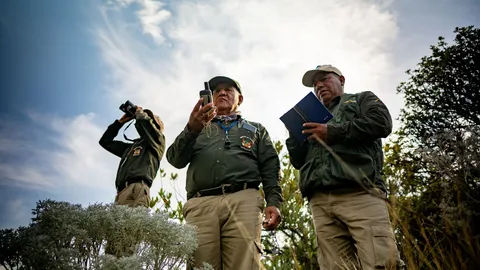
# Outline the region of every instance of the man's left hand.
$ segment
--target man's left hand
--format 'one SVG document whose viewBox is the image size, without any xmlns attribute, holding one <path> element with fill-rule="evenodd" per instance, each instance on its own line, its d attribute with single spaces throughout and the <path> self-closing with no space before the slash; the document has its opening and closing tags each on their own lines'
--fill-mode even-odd
<svg viewBox="0 0 480 270">
<path fill-rule="evenodd" d="M 308 122 L 303 124 L 304 131 L 303 129 L 302 133 L 305 134 L 309 134 L 311 135 L 307 138 L 311 140 L 315 139 L 314 133 L 315 134 L 321 139 L 321 140 L 326 141 L 327 137 L 327 124 L 322 124 L 310 122 Z"/>
<path fill-rule="evenodd" d="M 263 222 L 263 227 L 267 230 L 273 230 L 277 228 L 281 220 L 281 216 L 280 212 L 278 208 L 274 206 L 269 206 L 265 208 L 265 218 Z"/>
</svg>

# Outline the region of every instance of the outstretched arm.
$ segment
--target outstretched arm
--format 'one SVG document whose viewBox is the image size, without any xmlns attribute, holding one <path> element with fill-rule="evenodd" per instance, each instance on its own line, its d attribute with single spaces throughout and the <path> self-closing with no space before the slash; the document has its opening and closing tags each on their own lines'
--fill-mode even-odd
<svg viewBox="0 0 480 270">
<path fill-rule="evenodd" d="M 124 123 L 119 120 L 115 120 L 111 125 L 109 125 L 107 129 L 102 136 L 99 142 L 100 145 L 105 149 L 111 153 L 121 158 L 123 154 L 130 144 L 121 141 L 117 141 L 113 139 L 117 136 L 118 132 L 123 125 Z"/>
</svg>

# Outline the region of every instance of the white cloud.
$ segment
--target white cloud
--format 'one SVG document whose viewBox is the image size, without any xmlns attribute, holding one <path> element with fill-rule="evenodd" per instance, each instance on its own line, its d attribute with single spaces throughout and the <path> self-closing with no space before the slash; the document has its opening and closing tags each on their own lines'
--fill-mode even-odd
<svg viewBox="0 0 480 270">
<path fill-rule="evenodd" d="M 29 112 L 28 117 L 33 123 L 18 124 L 12 121 L 5 121 L 5 128 L 2 132 L 2 141 L 5 142 L 0 150 L 3 157 L 7 157 L 0 165 L 0 173 L 7 182 L 14 185 L 40 189 L 50 189 L 68 186 L 72 183 L 82 187 L 95 187 L 101 189 L 111 188 L 112 178 L 115 174 L 108 168 L 114 165 L 114 160 L 107 157 L 97 142 L 104 131 L 93 124 L 94 114 L 80 115 L 71 119 L 50 115 Z M 8 157 L 13 158 L 8 161 Z M 7 130 L 12 132 L 4 132 Z"/>
<path fill-rule="evenodd" d="M 2 218 L 6 219 L 2 222 L 2 227 L 5 228 L 13 228 L 17 226 L 17 224 L 22 223 L 29 218 L 30 208 L 26 206 L 25 202 L 23 200 L 19 199 L 15 199 L 13 200 L 7 200 L 5 203 L 5 207 L 6 211 L 4 214 Z"/>
<path fill-rule="evenodd" d="M 232 0 L 216 1 L 169 1 L 167 5 L 160 1 L 137 0 L 116 0 L 101 8 L 102 22 L 95 31 L 101 54 L 109 69 L 105 72 L 109 97 L 104 106 L 116 111 L 119 104 L 128 99 L 146 108 L 150 108 L 164 120 L 167 148 L 183 128 L 203 86 L 203 82 L 216 75 L 226 75 L 237 79 L 242 85 L 245 99 L 241 109 L 247 119 L 260 122 L 266 126 L 273 139 L 285 140 L 286 130 L 278 118 L 291 106 L 311 90 L 301 85 L 301 77 L 305 71 L 319 64 L 330 63 L 340 68 L 347 78 L 346 91 L 353 92 L 370 89 L 383 97 L 394 96 L 395 88 L 389 81 L 390 71 L 393 66 L 390 45 L 395 41 L 397 30 L 395 19 L 382 5 L 372 1 L 347 0 L 341 1 Z M 58 148 L 42 153 L 41 160 L 48 160 L 51 170 L 47 172 L 40 171 L 37 167 L 25 167 L 24 175 L 17 176 L 17 182 L 29 183 L 33 181 L 40 186 L 58 184 L 107 190 L 104 201 L 112 201 L 115 174 L 119 159 L 99 147 L 98 141 L 106 126 L 98 125 L 100 116 L 95 114 L 82 115 L 69 119 L 54 117 L 40 117 L 34 114 L 29 115 L 37 121 L 49 120 L 43 123 L 57 133 L 54 144 Z M 175 183 L 159 179 L 155 180 L 152 195 L 161 187 L 174 192 L 181 200 L 185 199 L 185 170 L 181 170 L 179 180 Z M 168 172 L 180 172 L 170 166 L 164 156 L 161 166 Z M 0 166 L 0 173 L 15 174 Z M 388 105 L 392 108 L 401 106 L 392 100 Z"/>
<path fill-rule="evenodd" d="M 114 11 L 104 13 L 105 28 L 98 28 L 99 43 L 106 61 L 110 66 L 114 79 L 110 89 L 115 89 L 115 104 L 128 97 L 138 103 L 150 106 L 162 116 L 166 125 L 167 139 L 171 142 L 186 122 L 204 81 L 217 74 L 224 74 L 237 79 L 244 88 L 245 101 L 241 108 L 247 118 L 261 122 L 267 127 L 274 138 L 281 139 L 285 137 L 285 130 L 278 117 L 310 90 L 301 85 L 301 77 L 305 71 L 319 64 L 330 63 L 336 65 L 344 72 L 347 79 L 346 90 L 352 92 L 371 90 L 383 97 L 395 94 L 395 87 L 389 84 L 390 71 L 393 65 L 389 49 L 397 34 L 395 18 L 380 5 L 370 1 L 229 1 L 178 1 L 165 8 L 172 10 L 175 15 L 159 24 L 152 24 L 151 31 L 163 33 L 169 45 L 163 44 L 160 52 L 141 43 L 132 32 L 124 31 L 125 21 Z M 149 19 L 148 12 L 137 12 L 138 20 L 143 22 Z M 399 107 L 398 103 L 391 102 L 389 107 Z M 144 4 L 149 1 L 137 1 Z"/>
<path fill-rule="evenodd" d="M 51 173 L 49 169 L 44 167 L 44 163 L 42 158 L 48 151 L 39 146 L 36 140 L 39 136 L 37 129 L 31 128 L 24 123 L 9 119 L 6 115 L 2 115 L 0 129 L 0 176 L 0 185 L 13 185 L 37 189 L 51 188 L 53 184 L 50 179 Z"/>
<path fill-rule="evenodd" d="M 140 0 L 139 2 L 143 8 L 137 12 L 139 18 L 142 24 L 143 32 L 150 35 L 160 45 L 164 40 L 162 32 L 161 24 L 171 17 L 171 13 L 167 10 L 161 8 L 166 5 L 160 1 Z"/>
<path fill-rule="evenodd" d="M 98 126 L 98 116 L 92 113 L 79 115 L 71 118 L 65 118 L 33 112 L 28 112 L 27 117 L 30 121 L 20 122 L 3 119 L 0 131 L 0 157 L 0 165 L 1 185 L 48 191 L 48 196 L 63 198 L 63 193 L 74 193 L 79 203 L 100 202 L 108 203 L 113 201 L 115 194 L 115 180 L 116 172 L 120 159 L 102 148 L 98 142 L 107 126 Z M 162 181 L 160 173 L 156 177 L 151 193 L 154 197 L 162 186 L 173 193 L 180 200 L 184 198 L 175 183 L 168 180 L 169 174 Z M 131 138 L 138 136 L 133 125 L 124 133 Z M 119 133 L 119 139 L 123 140 L 122 129 Z M 168 172 L 175 172 L 171 167 Z"/>
<path fill-rule="evenodd" d="M 260 122 L 266 126 L 273 139 L 285 139 L 286 133 L 285 128 L 278 118 L 291 106 L 311 90 L 301 85 L 301 77 L 305 71 L 319 64 L 333 63 L 344 72 L 347 80 L 346 91 L 353 92 L 372 90 L 382 98 L 395 94 L 395 87 L 389 84 L 390 71 L 393 66 L 390 47 L 398 32 L 394 16 L 386 10 L 389 2 L 363 1 L 260 1 L 248 0 L 208 1 L 173 1 L 168 6 L 156 1 L 137 0 L 129 2 L 129 7 L 120 12 L 116 9 L 103 9 L 104 26 L 97 28 L 98 42 L 104 59 L 110 68 L 111 76 L 108 87 L 111 91 L 112 107 L 127 99 L 152 109 L 163 118 L 166 128 L 167 147 L 171 144 L 186 123 L 205 80 L 220 74 L 233 77 L 241 83 L 245 98 L 241 109 L 247 119 Z M 131 26 L 139 22 L 143 25 L 141 31 L 149 35 L 141 39 Z M 134 21 L 122 16 L 123 12 L 138 15 Z M 175 171 L 164 158 L 163 167 L 170 171 Z M 184 169 L 177 185 L 184 187 Z M 398 108 L 401 104 L 390 102 L 388 106 Z M 134 3 L 139 4 L 139 11 L 135 11 Z M 152 38 L 156 45 L 152 46 L 148 38 Z"/>
</svg>

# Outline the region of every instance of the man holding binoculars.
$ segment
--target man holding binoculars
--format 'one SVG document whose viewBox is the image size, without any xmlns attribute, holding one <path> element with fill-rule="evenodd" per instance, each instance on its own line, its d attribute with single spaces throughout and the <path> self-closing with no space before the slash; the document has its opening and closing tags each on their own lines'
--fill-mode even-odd
<svg viewBox="0 0 480 270">
<path fill-rule="evenodd" d="M 105 149 L 111 153 L 121 158 L 115 182 L 117 193 L 115 199 L 115 203 L 119 205 L 138 206 L 142 206 L 149 207 L 150 197 L 150 190 L 153 180 L 156 176 L 165 148 L 164 125 L 160 118 L 149 110 L 132 104 L 128 101 L 119 107 L 125 114 L 119 119 L 114 121 L 107 129 L 98 143 Z M 114 140 L 122 126 L 133 119 L 136 119 L 135 126 L 140 138 L 135 139 L 130 143 Z"/>
</svg>

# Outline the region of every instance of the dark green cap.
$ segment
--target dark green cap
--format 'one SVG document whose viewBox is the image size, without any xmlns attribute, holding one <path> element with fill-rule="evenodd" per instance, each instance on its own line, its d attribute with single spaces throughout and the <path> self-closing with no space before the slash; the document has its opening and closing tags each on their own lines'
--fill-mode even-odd
<svg viewBox="0 0 480 270">
<path fill-rule="evenodd" d="M 237 81 L 232 79 L 228 77 L 222 76 L 216 76 L 209 80 L 209 85 L 211 90 L 213 91 L 219 84 L 224 83 L 230 84 L 232 86 L 236 88 L 239 92 L 241 95 L 241 89 L 240 85 Z"/>
</svg>

